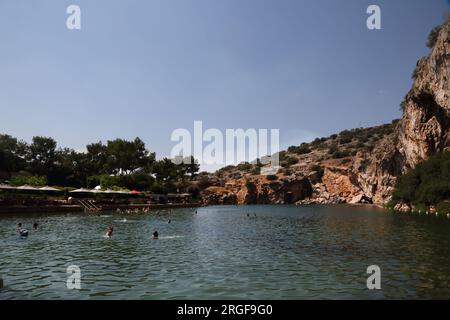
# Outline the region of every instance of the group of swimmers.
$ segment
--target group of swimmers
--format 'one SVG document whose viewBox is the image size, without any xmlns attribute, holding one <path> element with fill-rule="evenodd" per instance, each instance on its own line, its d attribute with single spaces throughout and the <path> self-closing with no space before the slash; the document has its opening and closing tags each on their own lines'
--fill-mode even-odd
<svg viewBox="0 0 450 320">
<path fill-rule="evenodd" d="M 150 208 L 148 207 L 140 209 L 139 208 L 131 209 L 129 209 L 123 210 L 119 208 L 115 211 L 118 213 L 125 214 L 135 214 L 144 213 L 148 213 L 150 212 Z"/>
<path fill-rule="evenodd" d="M 29 233 L 28 229 L 24 228 L 23 229 L 22 223 L 18 223 L 17 226 L 18 231 L 20 236 L 23 237 L 28 237 Z M 38 223 L 35 222 L 33 225 L 33 230 L 36 231 L 37 231 L 39 226 Z"/>
<path fill-rule="evenodd" d="M 105 237 L 110 238 L 111 238 L 114 230 L 113 226 L 109 226 L 109 227 L 105 235 Z M 158 235 L 158 231 L 155 230 L 152 235 L 153 240 L 154 239 L 158 239 L 159 233 Z M 170 224 L 170 219 L 169 222 Z"/>
</svg>

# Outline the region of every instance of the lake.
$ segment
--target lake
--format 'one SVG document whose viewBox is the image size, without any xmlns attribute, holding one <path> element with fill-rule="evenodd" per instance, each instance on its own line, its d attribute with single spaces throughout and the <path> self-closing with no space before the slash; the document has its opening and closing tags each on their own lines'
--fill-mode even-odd
<svg viewBox="0 0 450 320">
<path fill-rule="evenodd" d="M 327 206 L 219 206 L 190 209 L 162 210 L 144 214 L 103 213 L 99 216 L 79 213 L 38 215 L 0 215 L 0 271 L 6 286 L 0 290 L 0 299 L 407 299 L 450 298 L 450 220 L 443 217 L 396 214 L 372 207 L 336 205 Z M 366 284 L 368 276 L 367 267 L 375 264 L 381 268 L 381 290 L 368 290 Z M 67 289 L 67 268 L 70 264 L 81 268 L 81 290 Z M 22 239 L 18 236 L 17 225 L 20 221 L 30 232 L 28 238 Z M 109 225 L 115 226 L 111 240 L 104 237 Z M 41 230 L 31 231 L 33 222 L 39 223 Z M 159 240 L 154 240 L 151 236 L 154 230 L 159 231 Z"/>
</svg>

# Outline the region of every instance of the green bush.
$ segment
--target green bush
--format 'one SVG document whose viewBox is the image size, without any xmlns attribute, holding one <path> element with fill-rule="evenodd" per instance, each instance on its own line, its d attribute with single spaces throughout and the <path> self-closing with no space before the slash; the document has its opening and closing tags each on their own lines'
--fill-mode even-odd
<svg viewBox="0 0 450 320">
<path fill-rule="evenodd" d="M 437 41 L 439 35 L 440 29 L 441 31 L 441 26 L 438 26 L 431 30 L 431 31 L 428 37 L 428 40 L 427 45 L 429 48 L 433 48 L 435 45 Z"/>
<path fill-rule="evenodd" d="M 155 194 L 166 194 L 168 193 L 168 189 L 162 183 L 158 181 L 155 181 L 149 190 Z"/>
<path fill-rule="evenodd" d="M 332 155 L 333 154 L 338 151 L 338 148 L 336 144 L 331 144 L 333 145 L 330 145 L 328 152 L 328 153 Z"/>
<path fill-rule="evenodd" d="M 325 138 L 317 138 L 311 142 L 311 145 L 315 146 L 319 146 L 323 141 L 321 140 Z"/>
<path fill-rule="evenodd" d="M 332 154 L 332 158 L 337 159 L 339 159 L 347 157 L 350 155 L 350 152 L 346 150 L 341 150 L 343 151 L 338 150 L 336 151 Z"/>
<path fill-rule="evenodd" d="M 443 201 L 439 203 L 438 203 L 436 207 L 438 213 L 439 212 L 441 214 L 449 214 L 450 212 L 450 201 Z"/>
<path fill-rule="evenodd" d="M 307 154 L 311 152 L 311 149 L 310 149 L 308 144 L 304 143 L 302 145 L 298 146 L 292 146 L 288 148 L 288 152 L 295 153 L 300 155 L 305 154 Z"/>
<path fill-rule="evenodd" d="M 121 178 L 122 177 L 116 176 L 106 175 L 102 175 L 100 178 L 100 184 L 102 187 L 103 188 L 110 188 L 114 186 L 123 186 L 123 182 Z"/>
<path fill-rule="evenodd" d="M 47 177 L 43 176 L 35 176 L 29 175 L 31 176 L 25 175 L 17 175 L 19 176 L 14 176 L 11 180 L 11 185 L 16 186 L 28 185 L 36 187 L 41 187 L 46 185 L 47 183 Z"/>
<path fill-rule="evenodd" d="M 450 199 L 450 152 L 445 152 L 434 155 L 427 160 L 421 163 L 404 175 L 398 178 L 393 194 L 393 200 L 396 202 L 403 202 L 417 204 L 434 205 Z"/>
<path fill-rule="evenodd" d="M 241 163 L 237 165 L 237 168 L 241 171 L 248 171 L 252 169 L 253 167 L 253 165 L 247 162 L 243 162 L 245 163 Z"/>
<path fill-rule="evenodd" d="M 414 206 L 414 210 L 412 211 L 416 212 L 420 212 L 419 211 L 422 213 L 423 213 L 429 210 L 429 206 L 422 204 L 415 204 Z"/>
<path fill-rule="evenodd" d="M 318 174 L 320 178 L 322 178 L 324 173 L 324 169 L 319 165 L 317 164 L 315 164 L 311 167 L 311 171 L 316 171 Z"/>
<path fill-rule="evenodd" d="M 351 142 L 354 136 L 354 133 L 348 130 L 343 130 L 339 135 L 339 142 L 342 144 L 346 144 Z"/>
<path fill-rule="evenodd" d="M 284 159 L 285 160 L 281 162 L 281 166 L 285 168 L 287 168 L 293 165 L 298 163 L 298 159 L 293 157 L 286 156 Z"/>
</svg>

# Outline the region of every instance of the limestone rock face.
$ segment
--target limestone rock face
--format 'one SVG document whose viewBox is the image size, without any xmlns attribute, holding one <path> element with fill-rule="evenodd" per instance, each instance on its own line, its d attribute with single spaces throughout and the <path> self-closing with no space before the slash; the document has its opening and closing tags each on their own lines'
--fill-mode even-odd
<svg viewBox="0 0 450 320">
<path fill-rule="evenodd" d="M 400 175 L 415 167 L 420 162 L 437 152 L 448 150 L 450 146 L 450 136 L 449 132 L 450 124 L 450 19 L 441 28 L 436 43 L 429 56 L 419 60 L 414 74 L 415 80 L 411 89 L 406 96 L 403 104 L 404 112 L 395 132 L 378 143 L 373 153 L 365 156 L 368 160 L 368 164 L 364 171 L 359 174 L 359 183 L 367 196 L 372 198 L 373 202 L 381 204 L 386 202 L 390 199 L 396 179 Z"/>
<path fill-rule="evenodd" d="M 410 91 L 405 98 L 404 111 L 403 119 L 401 120 L 399 130 L 399 150 L 405 159 L 405 163 L 408 168 L 412 168 L 419 162 L 427 158 L 431 155 L 437 152 L 442 151 L 449 147 L 450 87 L 450 20 L 441 27 L 436 43 L 429 56 L 419 60 L 415 72 L 416 78 Z"/>
<path fill-rule="evenodd" d="M 299 204 L 352 203 L 366 203 L 383 204 L 390 200 L 397 177 L 411 169 L 434 153 L 450 149 L 450 18 L 441 28 L 434 46 L 429 55 L 419 60 L 414 75 L 415 80 L 403 103 L 403 117 L 392 125 L 386 134 L 384 126 L 356 130 L 359 136 L 344 140 L 341 136 L 325 138 L 309 145 L 315 149 L 305 154 L 287 150 L 287 158 L 293 165 L 286 166 L 269 180 L 265 176 L 257 175 L 239 170 L 239 166 L 219 178 L 223 187 L 211 187 L 201 192 L 204 204 L 262 204 L 295 203 Z M 378 140 L 371 140 L 372 147 L 367 149 L 367 136 L 379 136 L 381 131 L 382 135 Z M 343 154 L 341 149 L 350 144 L 352 147 Z M 399 210 L 405 211 L 412 210 L 404 204 Z M 365 130 L 363 138 L 360 133 Z"/>
</svg>

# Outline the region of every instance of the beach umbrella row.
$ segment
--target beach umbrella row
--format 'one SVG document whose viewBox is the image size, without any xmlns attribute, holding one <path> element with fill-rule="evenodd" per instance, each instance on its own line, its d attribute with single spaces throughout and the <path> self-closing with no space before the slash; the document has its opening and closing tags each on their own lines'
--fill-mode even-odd
<svg viewBox="0 0 450 320">
<path fill-rule="evenodd" d="M 141 194 L 141 192 L 134 190 L 129 192 L 112 190 L 111 189 L 103 190 L 99 188 L 91 189 L 81 188 L 69 192 L 69 194 L 87 194 L 85 193 L 94 194 L 127 194 L 134 195 Z M 0 184 L 0 190 L 10 190 L 29 191 L 33 191 L 56 192 L 63 192 L 62 190 L 48 186 L 43 187 L 39 188 L 28 185 L 25 185 L 17 187 L 5 184 Z"/>
<path fill-rule="evenodd" d="M 96 194 L 130 194 L 129 192 L 121 191 L 117 191 L 108 189 L 104 191 L 96 189 L 89 189 L 81 188 L 68 192 L 71 194 L 89 193 Z"/>
<path fill-rule="evenodd" d="M 9 185 L 4 184 L 0 184 L 0 190 L 11 190 L 30 191 L 43 191 L 58 192 L 62 192 L 62 191 L 56 188 L 51 187 L 47 186 L 40 188 L 32 187 L 34 186 L 25 185 L 17 187 L 16 187 Z"/>
</svg>

